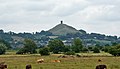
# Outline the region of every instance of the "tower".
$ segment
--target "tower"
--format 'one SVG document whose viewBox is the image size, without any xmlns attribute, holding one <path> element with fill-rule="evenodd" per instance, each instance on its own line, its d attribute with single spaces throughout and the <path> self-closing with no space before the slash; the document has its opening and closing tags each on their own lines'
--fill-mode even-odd
<svg viewBox="0 0 120 69">
<path fill-rule="evenodd" d="M 61 24 L 63 24 L 63 21 L 61 21 Z"/>
</svg>

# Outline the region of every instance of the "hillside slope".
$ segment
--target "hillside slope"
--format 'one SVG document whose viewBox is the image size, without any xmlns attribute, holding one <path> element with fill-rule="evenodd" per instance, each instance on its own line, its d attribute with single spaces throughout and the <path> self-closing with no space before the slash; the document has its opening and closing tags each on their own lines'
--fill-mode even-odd
<svg viewBox="0 0 120 69">
<path fill-rule="evenodd" d="M 61 24 L 63 23 L 59 24 L 51 29 L 49 30 L 48 31 L 55 35 L 65 35 L 69 33 L 73 33 L 72 34 L 79 32 L 79 31 L 72 27 L 65 24 Z"/>
</svg>

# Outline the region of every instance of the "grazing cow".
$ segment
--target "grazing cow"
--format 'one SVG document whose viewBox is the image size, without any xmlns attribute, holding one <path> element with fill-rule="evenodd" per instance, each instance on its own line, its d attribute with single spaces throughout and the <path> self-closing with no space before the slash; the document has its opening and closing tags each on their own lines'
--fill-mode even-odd
<svg viewBox="0 0 120 69">
<path fill-rule="evenodd" d="M 99 59 L 98 58 L 98 62 L 101 62 L 103 60 Z"/>
<path fill-rule="evenodd" d="M 44 59 L 39 59 L 38 58 L 37 63 L 43 63 L 44 61 Z"/>
<path fill-rule="evenodd" d="M 97 64 L 96 69 L 107 69 L 107 66 L 105 65 L 98 65 Z"/>
<path fill-rule="evenodd" d="M 0 69 L 4 69 L 7 68 L 7 65 L 5 65 L 1 64 L 0 67 Z"/>
<path fill-rule="evenodd" d="M 32 69 L 32 66 L 30 65 L 26 65 L 26 69 Z"/>
<path fill-rule="evenodd" d="M 78 54 L 75 56 L 80 57 L 82 56 Z"/>
<path fill-rule="evenodd" d="M 67 55 L 63 55 L 62 58 L 68 58 L 68 56 Z"/>
</svg>

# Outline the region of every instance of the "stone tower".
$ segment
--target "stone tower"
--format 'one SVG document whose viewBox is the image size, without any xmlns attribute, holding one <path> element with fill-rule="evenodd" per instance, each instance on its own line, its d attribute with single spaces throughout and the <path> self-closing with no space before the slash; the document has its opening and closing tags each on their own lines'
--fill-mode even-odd
<svg viewBox="0 0 120 69">
<path fill-rule="evenodd" d="M 61 21 L 61 24 L 63 24 L 63 21 Z"/>
</svg>

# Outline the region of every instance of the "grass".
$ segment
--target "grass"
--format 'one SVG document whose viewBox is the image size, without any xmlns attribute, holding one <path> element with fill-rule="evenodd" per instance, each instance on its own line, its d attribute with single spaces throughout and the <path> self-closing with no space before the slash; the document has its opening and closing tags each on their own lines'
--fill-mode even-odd
<svg viewBox="0 0 120 69">
<path fill-rule="evenodd" d="M 31 64 L 32 65 L 32 69 L 95 69 L 96 65 L 101 64 L 106 64 L 108 68 L 109 69 L 120 69 L 120 57 L 114 57 L 110 56 L 108 57 L 109 56 L 103 57 L 95 57 L 97 56 L 93 57 L 95 56 L 89 57 L 81 57 L 77 58 L 79 57 L 71 58 L 73 57 L 65 58 L 60 58 L 56 57 L 59 55 L 57 54 L 58 55 L 54 54 L 49 56 L 39 56 L 39 54 L 27 55 L 23 55 L 7 54 L 5 55 L 0 55 L 0 62 L 4 62 L 8 65 L 8 69 L 25 69 L 25 67 L 27 64 Z M 44 58 L 45 62 L 40 64 L 39 65 L 36 61 L 41 58 Z M 53 60 L 61 60 L 61 62 L 60 63 L 50 62 Z M 96 60 L 101 59 L 102 61 L 103 62 L 99 62 Z M 86 55 L 86 53 L 81 53 L 82 55 Z M 93 55 L 91 52 L 89 55 Z M 101 53 L 102 55 L 104 54 L 102 53 Z"/>
</svg>

